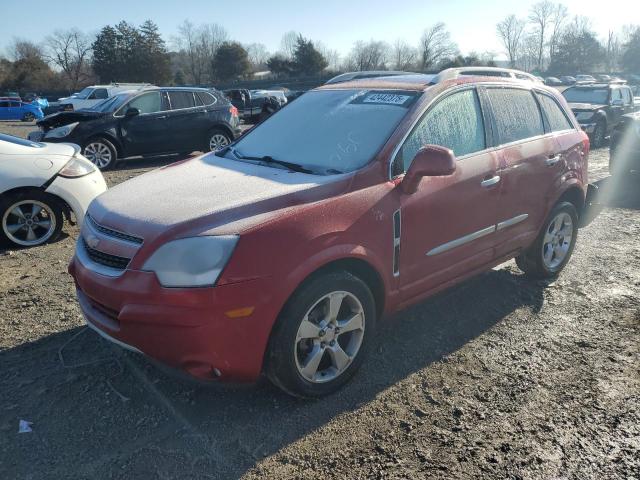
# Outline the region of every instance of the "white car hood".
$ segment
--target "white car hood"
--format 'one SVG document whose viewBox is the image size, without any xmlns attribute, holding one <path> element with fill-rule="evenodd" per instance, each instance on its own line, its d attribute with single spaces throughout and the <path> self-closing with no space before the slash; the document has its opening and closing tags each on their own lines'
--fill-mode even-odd
<svg viewBox="0 0 640 480">
<path fill-rule="evenodd" d="M 89 212 L 93 219 L 100 224 L 123 232 L 148 239 L 165 232 L 168 228 L 194 221 L 205 230 L 301 203 L 322 199 L 340 189 L 339 185 L 346 175 L 322 176 L 300 173 L 217 157 L 212 153 L 197 158 L 158 169 L 132 179 L 108 190 L 92 203 Z"/>
</svg>

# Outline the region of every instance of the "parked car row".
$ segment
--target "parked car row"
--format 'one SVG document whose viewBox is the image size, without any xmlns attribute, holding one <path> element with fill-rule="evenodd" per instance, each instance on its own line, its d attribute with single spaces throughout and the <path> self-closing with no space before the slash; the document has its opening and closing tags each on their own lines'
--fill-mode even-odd
<svg viewBox="0 0 640 480">
<path fill-rule="evenodd" d="M 25 102 L 12 98 L 0 97 L 0 120 L 8 120 L 28 122 L 44 118 L 44 114 L 41 107 L 37 104 Z"/>
<path fill-rule="evenodd" d="M 238 89 L 228 89 L 223 92 L 232 104 L 237 108 L 240 118 L 248 122 L 254 123 L 265 119 L 283 107 L 289 101 L 283 90 L 260 90 Z"/>
</svg>

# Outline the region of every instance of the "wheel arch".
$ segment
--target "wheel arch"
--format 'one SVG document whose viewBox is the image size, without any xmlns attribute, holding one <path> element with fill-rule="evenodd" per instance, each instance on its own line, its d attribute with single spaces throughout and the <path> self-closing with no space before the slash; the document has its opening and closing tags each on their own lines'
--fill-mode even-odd
<svg viewBox="0 0 640 480">
<path fill-rule="evenodd" d="M 233 133 L 231 128 L 223 123 L 216 123 L 207 131 L 207 135 L 216 130 L 221 130 L 228 135 L 231 142 L 233 142 L 233 141 L 235 137 Z"/>
<path fill-rule="evenodd" d="M 0 201 L 13 195 L 17 195 L 23 193 L 27 193 L 31 191 L 36 191 L 40 193 L 43 193 L 53 198 L 58 204 L 60 206 L 67 221 L 71 222 L 71 214 L 72 210 L 68 203 L 63 199 L 57 195 L 51 193 L 46 191 L 46 187 L 26 186 L 20 186 L 5 191 L 0 193 Z"/>
<path fill-rule="evenodd" d="M 561 202 L 566 201 L 574 205 L 577 211 L 579 218 L 581 217 L 585 204 L 585 193 L 578 183 L 572 183 L 562 192 L 554 204 L 555 205 Z"/>
<path fill-rule="evenodd" d="M 118 139 L 113 135 L 108 132 L 97 132 L 97 133 L 89 135 L 83 143 L 82 149 L 84 149 L 84 145 L 95 139 L 104 139 L 108 141 L 113 145 L 116 150 L 116 161 L 124 157 L 124 149 L 122 145 Z"/>
</svg>

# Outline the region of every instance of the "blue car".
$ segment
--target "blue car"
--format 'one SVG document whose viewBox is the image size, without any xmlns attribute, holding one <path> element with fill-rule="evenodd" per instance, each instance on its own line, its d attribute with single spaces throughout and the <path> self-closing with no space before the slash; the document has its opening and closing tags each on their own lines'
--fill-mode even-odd
<svg viewBox="0 0 640 480">
<path fill-rule="evenodd" d="M 42 110 L 39 106 L 11 99 L 0 99 L 0 120 L 18 120 L 28 122 L 45 118 Z"/>
</svg>

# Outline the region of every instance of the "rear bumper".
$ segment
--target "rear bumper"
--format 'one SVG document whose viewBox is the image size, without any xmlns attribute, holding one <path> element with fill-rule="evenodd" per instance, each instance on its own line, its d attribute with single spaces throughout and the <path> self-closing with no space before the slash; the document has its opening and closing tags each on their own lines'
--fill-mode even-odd
<svg viewBox="0 0 640 480">
<path fill-rule="evenodd" d="M 205 288 L 164 288 L 159 284 L 155 275 L 150 272 L 127 270 L 119 277 L 107 277 L 88 269 L 74 256 L 68 270 L 75 280 L 79 304 L 88 325 L 103 336 L 124 348 L 144 354 L 161 363 L 202 380 L 255 381 L 261 373 L 264 354 L 273 323 L 279 313 L 273 303 L 268 279 L 249 280 L 241 283 Z M 233 319 L 226 313 L 246 307 L 255 307 L 250 315 Z"/>
<path fill-rule="evenodd" d="M 583 209 L 580 216 L 580 227 L 586 227 L 597 217 L 602 210 L 604 206 L 601 202 L 600 188 L 594 184 L 587 184 L 587 192 Z"/>
</svg>

